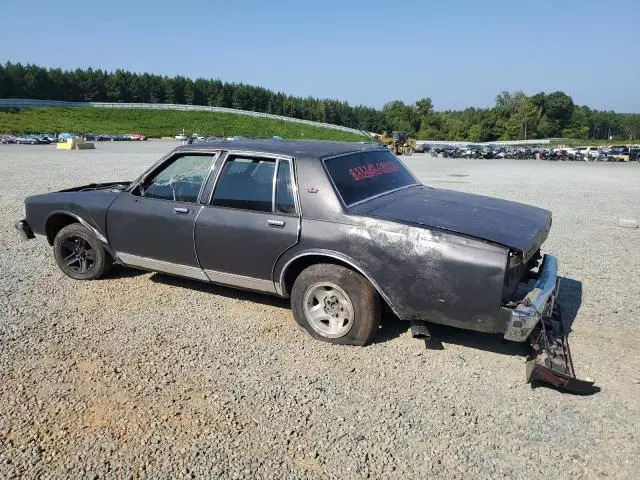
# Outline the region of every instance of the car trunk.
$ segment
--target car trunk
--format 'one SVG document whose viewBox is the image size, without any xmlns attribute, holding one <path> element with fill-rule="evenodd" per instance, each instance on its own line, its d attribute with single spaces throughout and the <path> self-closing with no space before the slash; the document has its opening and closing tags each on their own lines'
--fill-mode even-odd
<svg viewBox="0 0 640 480">
<path fill-rule="evenodd" d="M 540 247 L 548 235 L 552 220 L 551 212 L 543 209 L 515 202 L 489 197 L 442 189 L 416 186 L 384 196 L 354 207 L 350 212 L 387 220 L 400 222 L 445 230 L 499 244 L 509 248 L 509 257 L 505 270 L 503 300 L 506 302 L 512 297 L 521 281 L 527 280 L 527 273 L 538 265 Z"/>
<path fill-rule="evenodd" d="M 543 209 L 511 201 L 449 190 L 417 186 L 385 196 L 355 207 L 353 212 L 387 220 L 413 224 L 436 228 L 474 237 L 509 247 L 512 251 L 520 253 L 525 261 L 529 260 L 538 250 L 547 237 L 551 224 L 551 212 Z"/>
</svg>

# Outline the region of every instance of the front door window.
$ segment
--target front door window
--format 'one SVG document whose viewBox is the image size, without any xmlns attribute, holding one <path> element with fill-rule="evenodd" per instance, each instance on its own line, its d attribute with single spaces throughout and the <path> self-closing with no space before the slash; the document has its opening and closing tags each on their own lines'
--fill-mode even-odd
<svg viewBox="0 0 640 480">
<path fill-rule="evenodd" d="M 214 156 L 210 155 L 183 155 L 178 157 L 168 165 L 153 174 L 133 193 L 143 197 L 160 199 L 181 202 L 196 203 L 201 189 L 209 173 Z"/>
</svg>

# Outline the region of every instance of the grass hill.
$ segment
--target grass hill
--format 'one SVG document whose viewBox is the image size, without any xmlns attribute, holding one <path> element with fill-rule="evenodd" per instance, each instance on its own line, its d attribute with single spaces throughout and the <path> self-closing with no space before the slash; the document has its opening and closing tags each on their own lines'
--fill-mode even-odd
<svg viewBox="0 0 640 480">
<path fill-rule="evenodd" d="M 256 137 L 269 137 L 276 135 L 286 138 L 296 138 L 351 141 L 363 140 L 363 136 L 324 127 L 297 123 L 280 120 L 227 113 L 142 109 L 118 109 L 83 107 L 49 107 L 43 108 L 15 109 L 0 111 L 0 134 L 51 133 L 65 132 L 88 133 L 109 133 L 113 134 L 139 132 L 156 137 L 177 135 L 184 130 L 189 135 L 195 132 L 207 136 L 229 136 L 236 135 Z"/>
</svg>

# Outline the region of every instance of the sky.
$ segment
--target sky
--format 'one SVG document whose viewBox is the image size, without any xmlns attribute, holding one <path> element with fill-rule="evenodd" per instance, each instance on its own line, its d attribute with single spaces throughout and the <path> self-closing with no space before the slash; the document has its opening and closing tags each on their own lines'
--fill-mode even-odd
<svg viewBox="0 0 640 480">
<path fill-rule="evenodd" d="M 522 1 L 514 0 L 368 1 L 352 0 L 290 1 L 226 0 L 168 2 L 164 0 L 111 1 L 98 4 L 85 1 L 29 0 L 28 7 L 20 2 L 3 2 L 0 14 L 0 60 L 74 69 L 87 67 L 208 78 L 251 84 L 294 95 L 337 99 L 379 108 L 387 101 L 398 99 L 410 104 L 423 97 L 431 97 L 437 110 L 493 106 L 497 93 L 522 89 L 527 95 L 560 90 L 572 96 L 576 104 L 621 112 L 640 112 L 640 0 L 554 0 Z"/>
</svg>

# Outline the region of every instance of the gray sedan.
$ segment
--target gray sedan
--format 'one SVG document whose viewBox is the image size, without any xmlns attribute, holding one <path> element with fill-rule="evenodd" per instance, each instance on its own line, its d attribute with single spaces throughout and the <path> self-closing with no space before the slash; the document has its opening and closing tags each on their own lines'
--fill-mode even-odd
<svg viewBox="0 0 640 480">
<path fill-rule="evenodd" d="M 539 251 L 551 228 L 551 212 L 539 208 L 498 199 L 432 188 L 421 184 L 390 150 L 375 145 L 316 141 L 242 140 L 179 146 L 134 181 L 94 184 L 26 198 L 26 218 L 16 225 L 26 239 L 40 234 L 51 246 L 60 269 L 73 279 L 90 280 L 104 276 L 114 262 L 130 267 L 156 271 L 290 298 L 294 319 L 315 338 L 333 343 L 365 345 L 374 340 L 384 303 L 402 320 L 437 323 L 482 332 L 501 333 L 507 340 L 532 343 L 537 354 L 531 364 L 529 379 L 552 382 L 542 374 L 549 374 L 558 387 L 571 389 L 578 382 L 568 362 L 568 347 L 553 312 L 557 288 L 557 260 Z M 523 295 L 516 294 L 528 285 Z"/>
</svg>

